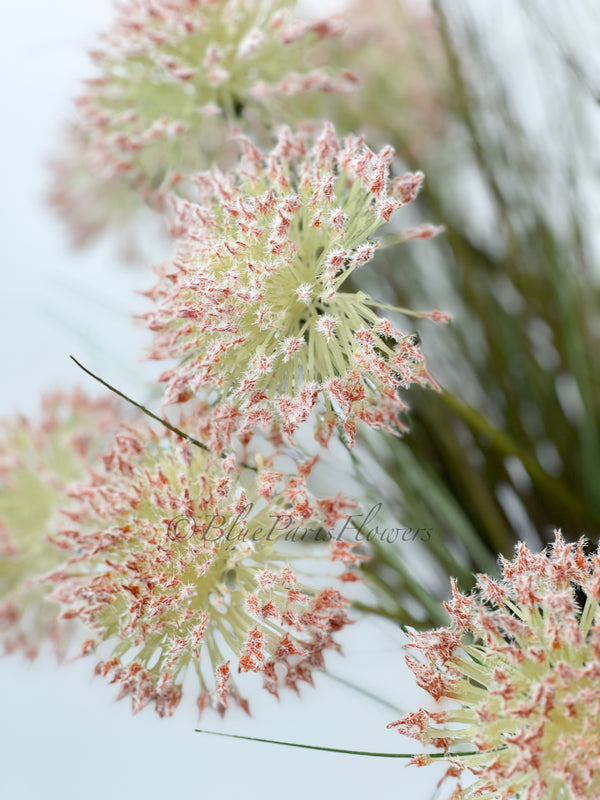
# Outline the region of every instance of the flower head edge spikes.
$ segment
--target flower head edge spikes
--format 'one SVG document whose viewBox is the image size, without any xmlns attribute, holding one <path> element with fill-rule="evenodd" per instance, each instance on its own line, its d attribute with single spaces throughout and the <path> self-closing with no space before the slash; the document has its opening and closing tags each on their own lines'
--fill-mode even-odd
<svg viewBox="0 0 600 800">
<path fill-rule="evenodd" d="M 535 555 L 521 542 L 512 561 L 501 559 L 503 579 L 498 582 L 479 574 L 476 594 L 464 597 L 453 584 L 453 599 L 446 606 L 454 625 L 425 633 L 412 633 L 410 647 L 416 649 L 424 660 L 406 658 L 420 685 L 436 700 L 452 700 L 438 710 L 413 712 L 389 726 L 426 744 L 443 748 L 451 765 L 449 775 L 455 776 L 468 769 L 477 777 L 475 783 L 452 794 L 461 800 L 516 797 L 531 800 L 588 800 L 600 796 L 600 629 L 598 609 L 600 598 L 600 554 L 585 555 L 583 538 L 575 545 L 567 544 L 557 530 L 552 550 Z M 419 766 L 430 762 L 427 755 L 415 758 Z M 453 747 L 464 753 L 475 748 L 477 753 L 461 756 Z"/>
<path fill-rule="evenodd" d="M 251 478 L 233 457 L 212 456 L 178 437 L 131 429 L 119 433 L 101 471 L 97 471 L 90 482 L 74 488 L 72 494 L 79 502 L 71 514 L 72 528 L 62 532 L 57 542 L 72 554 L 68 564 L 48 576 L 56 586 L 52 597 L 64 605 L 63 616 L 79 618 L 93 633 L 81 651 L 84 655 L 106 640 L 117 640 L 112 654 L 98 663 L 97 672 L 120 686 L 120 697 L 130 695 L 134 712 L 153 702 L 160 716 L 172 714 L 181 699 L 186 672 L 195 673 L 199 687 L 198 704 L 201 711 L 208 704 L 223 712 L 233 700 L 248 709 L 235 681 L 236 672 L 261 673 L 266 688 L 275 695 L 283 685 L 297 690 L 299 681 L 312 682 L 312 668 L 323 666 L 323 650 L 337 646 L 332 635 L 347 623 L 346 601 L 338 589 L 321 585 L 309 575 L 301 581 L 302 559 L 309 555 L 286 546 L 282 517 L 297 524 L 319 521 L 332 526 L 348 505 L 341 497 L 319 501 L 308 495 L 303 481 L 311 465 L 303 465 L 299 476 L 286 477 L 264 460 Z M 340 561 L 342 581 L 356 556 L 350 547 L 321 548 L 316 557 Z"/>
<path fill-rule="evenodd" d="M 325 125 L 315 142 L 282 128 L 274 151 L 264 155 L 247 140 L 242 138 L 243 154 L 237 168 L 226 174 L 215 172 L 195 176 L 199 201 L 173 199 L 177 245 L 176 257 L 163 269 L 158 285 L 148 293 L 157 309 L 144 316 L 155 337 L 150 357 L 179 359 L 179 365 L 161 376 L 166 385 L 166 402 L 180 402 L 205 393 L 214 408 L 214 431 L 220 429 L 226 416 L 233 432 L 244 433 L 258 426 L 280 425 L 290 438 L 321 399 L 321 415 L 317 438 L 325 444 L 337 421 L 352 444 L 358 422 L 396 432 L 402 428 L 398 415 L 405 407 L 397 391 L 414 383 L 434 385 L 414 336 L 401 334 L 374 310 L 377 304 L 362 292 L 342 289 L 354 271 L 371 261 L 378 243 L 372 237 L 395 211 L 416 196 L 424 176 L 418 172 L 390 180 L 391 147 L 376 155 L 356 136 L 339 141 L 331 123 Z M 426 238 L 438 230 L 423 225 L 409 235 Z M 433 319 L 447 319 L 441 312 L 432 312 Z"/>
</svg>

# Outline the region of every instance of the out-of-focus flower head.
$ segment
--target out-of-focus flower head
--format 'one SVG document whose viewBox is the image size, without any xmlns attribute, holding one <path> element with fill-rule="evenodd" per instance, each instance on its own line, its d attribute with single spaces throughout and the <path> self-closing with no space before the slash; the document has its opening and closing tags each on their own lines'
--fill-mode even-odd
<svg viewBox="0 0 600 800">
<path fill-rule="evenodd" d="M 397 389 L 414 384 L 433 384 L 414 336 L 401 334 L 375 311 L 377 304 L 364 293 L 343 285 L 355 270 L 371 261 L 378 242 L 372 236 L 398 209 L 416 196 L 424 175 L 410 173 L 390 181 L 391 147 L 376 155 L 354 136 L 339 141 L 331 124 L 326 124 L 314 145 L 282 128 L 277 146 L 265 156 L 244 139 L 244 153 L 237 168 L 224 175 L 217 172 L 195 176 L 200 202 L 175 200 L 177 253 L 149 294 L 157 308 L 145 316 L 148 325 L 156 334 L 150 357 L 180 359 L 179 365 L 160 376 L 166 384 L 166 403 L 181 402 L 204 392 L 213 406 L 213 448 L 223 446 L 232 430 L 239 434 L 260 426 L 280 425 L 290 438 L 321 398 L 321 423 L 316 437 L 325 444 L 337 419 L 350 443 L 354 440 L 357 421 L 396 432 L 401 426 L 397 414 L 405 408 Z M 405 232 L 405 238 L 434 236 L 438 229 L 426 224 Z M 445 314 L 416 314 L 445 320 Z"/>
<path fill-rule="evenodd" d="M 424 633 L 413 633 L 410 645 L 422 654 L 424 660 L 406 659 L 418 682 L 436 701 L 451 698 L 450 706 L 434 711 L 421 709 L 392 724 L 403 734 L 444 749 L 451 764 L 449 775 L 456 776 L 469 769 L 477 778 L 468 788 L 455 790 L 454 798 L 521 798 L 529 800 L 588 800 L 600 796 L 600 627 L 598 623 L 598 604 L 600 600 L 600 555 L 586 556 L 582 539 L 577 546 L 566 544 L 558 531 L 550 553 L 534 554 L 521 543 L 512 562 L 501 559 L 503 578 L 499 583 L 484 575 L 478 575 L 478 588 L 474 596 L 464 596 L 453 585 L 453 600 L 445 605 L 453 621 L 452 627 Z M 430 762 L 427 755 L 416 757 L 419 766 Z M 473 756 L 456 754 L 475 749 Z"/>
<path fill-rule="evenodd" d="M 131 211 L 146 201 L 160 210 L 163 182 L 208 166 L 222 148 L 229 126 L 262 126 L 260 119 L 268 102 L 270 120 L 277 111 L 273 105 L 285 97 L 311 91 L 344 91 L 355 86 L 351 74 L 306 66 L 306 54 L 317 41 L 338 34 L 337 26 L 328 22 L 306 23 L 292 16 L 293 0 L 128 0 L 118 6 L 117 18 L 92 55 L 100 74 L 88 82 L 85 93 L 76 99 L 77 121 L 67 145 L 77 145 L 55 162 L 55 179 L 51 198 L 72 224 L 75 241 L 84 241 L 115 216 L 108 201 L 116 198 Z M 76 203 L 83 186 L 88 186 L 87 206 L 97 205 L 83 214 Z"/>
<path fill-rule="evenodd" d="M 301 464 L 298 475 L 287 476 L 273 468 L 271 460 L 258 459 L 256 469 L 244 468 L 233 456 L 219 457 L 174 436 L 127 429 L 118 434 L 101 470 L 70 493 L 80 501 L 71 515 L 73 528 L 62 532 L 57 543 L 73 552 L 69 563 L 48 577 L 57 585 L 52 596 L 64 605 L 64 617 L 79 617 L 96 635 L 82 646 L 85 654 L 105 640 L 119 639 L 110 657 L 102 659 L 95 670 L 120 686 L 120 696 L 130 695 L 136 712 L 152 701 L 161 716 L 172 714 L 181 699 L 184 677 L 189 670 L 197 676 L 199 710 L 208 704 L 223 712 L 232 700 L 248 707 L 235 685 L 236 672 L 261 672 L 267 689 L 276 694 L 282 685 L 296 689 L 299 681 L 311 681 L 311 669 L 323 666 L 323 650 L 336 645 L 332 635 L 348 622 L 345 599 L 337 589 L 319 585 L 319 578 L 299 579 L 299 569 L 289 567 L 294 559 L 308 557 L 307 547 L 290 550 L 288 539 L 301 536 L 306 526 L 328 528 L 344 515 L 348 502 L 341 497 L 315 501 L 308 493 L 304 482 L 313 464 Z M 359 559 L 350 543 L 336 542 L 333 548 L 321 545 L 315 557 L 342 562 L 336 571 L 343 581 L 353 578 L 347 567 Z"/>
<path fill-rule="evenodd" d="M 39 420 L 31 421 L 21 416 L 15 421 L 3 421 L 0 442 L 0 639 L 6 652 L 21 648 L 30 657 L 34 657 L 43 639 L 50 635 L 59 654 L 64 644 L 64 627 L 57 623 L 58 605 L 46 600 L 48 587 L 38 581 L 38 577 L 57 565 L 63 558 L 61 551 L 48 540 L 57 531 L 65 519 L 57 510 L 68 504 L 67 490 L 69 485 L 82 479 L 119 424 L 117 404 L 107 399 L 92 400 L 77 390 L 69 394 L 55 393 L 44 396 Z"/>
<path fill-rule="evenodd" d="M 82 248 L 108 228 L 115 233 L 120 255 L 127 261 L 147 264 L 155 255 L 156 243 L 168 242 L 167 229 L 162 216 L 152 209 L 160 206 L 160 193 L 148 191 L 147 187 L 139 186 L 136 191 L 124 181 L 119 179 L 101 180 L 85 165 L 88 156 L 86 138 L 80 129 L 72 127 L 66 133 L 61 154 L 53 157 L 49 165 L 55 177 L 46 199 L 68 224 L 67 231 L 73 247 Z M 140 230 L 144 230 L 144 237 L 140 237 Z"/>
<path fill-rule="evenodd" d="M 412 162 L 422 164 L 425 158 L 434 155 L 432 146 L 437 142 L 450 123 L 448 69 L 440 34 L 433 11 L 425 5 L 405 0 L 354 0 L 331 21 L 343 30 L 343 36 L 324 40 L 315 53 L 316 62 L 341 67 L 350 66 L 360 80 L 358 91 L 325 97 L 314 94 L 299 98 L 295 105 L 298 117 L 331 119 L 341 132 L 361 131 L 366 133 L 372 142 L 393 144 L 397 151 Z"/>
</svg>

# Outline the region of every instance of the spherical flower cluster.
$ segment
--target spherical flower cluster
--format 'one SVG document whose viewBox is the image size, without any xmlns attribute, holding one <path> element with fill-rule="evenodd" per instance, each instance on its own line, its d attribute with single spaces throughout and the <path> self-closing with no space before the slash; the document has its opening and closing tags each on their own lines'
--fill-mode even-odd
<svg viewBox="0 0 600 800">
<path fill-rule="evenodd" d="M 235 672 L 261 672 L 266 688 L 276 694 L 281 686 L 296 688 L 299 681 L 311 681 L 311 669 L 323 666 L 323 650 L 336 645 L 332 634 L 347 623 L 346 601 L 337 589 L 318 586 L 318 578 L 302 583 L 290 566 L 294 558 L 307 557 L 306 548 L 290 549 L 285 541 L 297 525 L 332 525 L 348 508 L 341 497 L 317 501 L 308 495 L 304 481 L 313 464 L 301 464 L 297 476 L 285 476 L 268 460 L 258 459 L 256 469 L 241 466 L 233 456 L 219 457 L 177 437 L 127 429 L 117 435 L 113 448 L 104 459 L 104 470 L 95 472 L 92 481 L 70 492 L 80 502 L 71 514 L 73 528 L 62 532 L 57 542 L 73 553 L 67 565 L 49 576 L 56 586 L 53 596 L 65 606 L 63 617 L 78 617 L 96 634 L 84 644 L 82 653 L 91 652 L 101 641 L 119 639 L 111 655 L 98 663 L 97 672 L 120 684 L 121 696 L 130 695 L 134 712 L 153 702 L 160 716 L 171 715 L 181 699 L 184 676 L 193 669 L 199 683 L 199 710 L 208 704 L 223 712 L 231 699 L 247 707 L 234 681 Z M 317 556 L 340 561 L 342 581 L 355 577 L 347 568 L 360 558 L 349 544 L 338 542 L 334 548 L 320 546 Z"/>
<path fill-rule="evenodd" d="M 42 640 L 49 635 L 59 651 L 64 643 L 64 627 L 57 624 L 58 607 L 46 599 L 48 587 L 35 579 L 60 563 L 63 553 L 47 539 L 65 521 L 57 510 L 69 502 L 66 493 L 69 485 L 82 479 L 119 424 L 117 404 L 111 401 L 91 399 L 76 391 L 70 394 L 56 393 L 43 397 L 40 419 L 34 422 L 23 417 L 2 424 L 2 437 L 0 441 L 0 639 L 6 652 L 20 648 L 30 657 L 34 657 Z"/>
<path fill-rule="evenodd" d="M 455 776 L 468 769 L 477 777 L 475 783 L 454 793 L 453 798 L 521 798 L 529 800 L 587 800 L 600 797 L 600 629 L 598 609 L 600 598 L 600 554 L 585 555 L 583 539 L 575 546 L 565 543 L 558 531 L 550 553 L 534 554 L 521 543 L 513 561 L 502 560 L 503 580 L 498 582 L 479 574 L 477 593 L 465 597 L 453 587 L 454 598 L 446 606 L 454 626 L 426 633 L 413 633 L 411 645 L 424 656 L 424 662 L 406 658 L 419 683 L 435 700 L 452 699 L 451 707 L 431 712 L 421 709 L 392 724 L 403 734 L 444 749 L 452 765 L 448 773 Z M 429 756 L 417 756 L 417 764 L 429 763 Z M 477 751 L 470 755 L 453 754 L 454 744 L 461 752 Z"/>
<path fill-rule="evenodd" d="M 396 432 L 400 426 L 398 414 L 404 407 L 397 390 L 413 383 L 433 385 L 414 337 L 400 333 L 373 309 L 378 305 L 364 293 L 342 287 L 355 270 L 370 261 L 378 243 L 370 238 L 398 209 L 416 196 L 423 174 L 406 174 L 390 182 L 389 167 L 393 153 L 389 147 L 377 156 L 355 137 L 339 140 L 329 123 L 311 147 L 305 137 L 282 130 L 274 151 L 264 155 L 244 139 L 244 152 L 238 167 L 227 174 L 214 173 L 195 176 L 200 202 L 174 200 L 178 243 L 175 259 L 165 268 L 156 287 L 148 293 L 157 307 L 145 317 L 156 336 L 150 357 L 179 359 L 179 365 L 160 376 L 166 384 L 166 402 L 182 402 L 205 391 L 214 407 L 216 431 L 222 432 L 225 417 L 231 430 L 241 432 L 277 424 L 291 437 L 321 399 L 322 416 L 317 438 L 326 443 L 337 419 L 350 443 L 354 440 L 357 421 Z M 438 230 L 426 225 L 407 232 L 406 236 L 431 237 Z M 446 317 L 433 311 L 434 320 Z"/>
<path fill-rule="evenodd" d="M 61 212 L 75 212 L 73 220 L 78 240 L 94 232 L 89 222 L 101 223 L 106 197 L 119 197 L 122 205 L 132 208 L 145 200 L 160 208 L 160 188 L 166 176 L 206 168 L 221 149 L 228 125 L 259 126 L 264 103 L 306 91 L 346 91 L 356 84 L 349 72 L 332 76 L 330 70 L 305 67 L 305 55 L 316 42 L 339 33 L 331 22 L 304 23 L 291 15 L 292 0 L 129 0 L 119 5 L 117 17 L 99 48 L 91 53 L 100 75 L 87 82 L 86 92 L 76 100 L 77 122 L 72 140 L 78 143 L 72 154 L 57 162 L 53 196 Z M 82 212 L 75 203 L 83 185 L 90 187 L 87 206 L 98 200 L 98 210 Z"/>
</svg>

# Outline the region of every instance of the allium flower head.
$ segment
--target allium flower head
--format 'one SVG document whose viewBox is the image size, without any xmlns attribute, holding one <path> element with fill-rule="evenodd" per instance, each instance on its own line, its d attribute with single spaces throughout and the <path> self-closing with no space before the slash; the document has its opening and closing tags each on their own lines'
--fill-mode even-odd
<svg viewBox="0 0 600 800">
<path fill-rule="evenodd" d="M 392 724 L 399 732 L 444 749 L 453 766 L 448 771 L 454 776 L 469 768 L 478 779 L 466 789 L 457 789 L 454 798 L 520 798 L 530 800 L 587 800 L 600 797 L 600 631 L 598 605 L 600 598 L 600 555 L 585 556 L 583 539 L 575 546 L 566 544 L 558 531 L 550 553 L 534 554 L 520 543 L 513 561 L 502 560 L 503 580 L 498 582 L 479 574 L 476 594 L 465 597 L 453 586 L 453 600 L 446 606 L 454 625 L 427 633 L 413 633 L 410 646 L 421 652 L 424 662 L 406 658 L 420 685 L 436 699 L 452 698 L 451 708 L 431 712 L 421 709 Z M 453 755 L 452 746 L 463 752 L 477 750 L 473 755 Z M 427 763 L 427 756 L 418 756 L 417 764 Z"/>
<path fill-rule="evenodd" d="M 251 671 L 261 673 L 267 689 L 276 694 L 281 686 L 296 688 L 299 681 L 311 681 L 311 668 L 323 666 L 323 650 L 334 645 L 332 634 L 346 623 L 345 600 L 337 589 L 318 587 L 312 578 L 306 586 L 289 564 L 299 552 L 286 546 L 286 536 L 299 525 L 333 525 L 346 508 L 344 499 L 312 500 L 303 483 L 311 465 L 301 465 L 299 476 L 286 477 L 261 460 L 256 470 L 243 470 L 233 457 L 216 457 L 177 437 L 159 437 L 147 431 L 126 430 L 118 434 L 102 470 L 95 473 L 91 482 L 75 488 L 71 494 L 80 501 L 72 515 L 73 529 L 63 531 L 57 542 L 74 553 L 68 564 L 48 577 L 57 585 L 53 596 L 65 606 L 63 616 L 80 618 L 96 635 L 82 647 L 85 654 L 105 639 L 118 639 L 112 654 L 97 665 L 97 672 L 120 684 L 121 696 L 130 695 L 136 712 L 152 701 L 161 716 L 172 714 L 181 697 L 184 678 L 188 669 L 197 675 L 199 710 L 208 703 L 223 712 L 231 699 L 247 707 L 236 686 L 234 674 Z M 319 552 L 320 556 L 342 561 L 342 579 L 349 577 L 343 566 L 358 559 L 349 546 Z"/>
<path fill-rule="evenodd" d="M 58 649 L 62 645 L 57 622 L 58 606 L 46 600 L 48 588 L 36 579 L 58 564 L 64 554 L 48 540 L 65 520 L 57 510 L 68 503 L 67 489 L 70 484 L 82 479 L 119 424 L 116 403 L 104 399 L 93 400 L 76 391 L 70 394 L 55 393 L 44 396 L 40 419 L 34 422 L 22 417 L 11 423 L 3 422 L 0 443 L 0 639 L 6 651 L 22 648 L 31 658 L 35 655 L 42 640 L 50 635 Z"/>
<path fill-rule="evenodd" d="M 68 212 L 87 173 L 90 190 L 88 204 L 108 194 L 125 198 L 128 191 L 159 206 L 160 194 L 154 194 L 168 174 L 206 168 L 226 138 L 226 125 L 250 125 L 247 111 L 258 110 L 267 102 L 312 90 L 332 92 L 350 89 L 355 83 L 349 74 L 331 75 L 329 70 L 306 68 L 305 56 L 315 42 L 338 33 L 333 23 L 304 23 L 291 15 L 292 0 L 128 0 L 118 6 L 116 21 L 92 55 L 100 75 L 87 83 L 86 92 L 76 100 L 78 116 L 75 134 L 84 144 L 73 153 L 77 160 L 62 160 L 57 171 L 54 195 L 63 211 Z M 93 181 L 101 183 L 94 192 Z M 96 216 L 105 209 L 102 203 Z M 76 210 L 76 222 L 82 215 Z"/>
<path fill-rule="evenodd" d="M 374 427 L 398 430 L 398 412 L 405 408 L 398 394 L 399 386 L 432 383 L 414 336 L 401 334 L 374 310 L 377 304 L 365 294 L 343 286 L 354 271 L 370 261 L 378 244 L 370 238 L 398 208 L 414 198 L 424 177 L 417 172 L 390 181 L 391 148 L 376 155 L 354 136 L 340 141 L 329 123 L 313 145 L 283 128 L 274 151 L 264 155 L 243 139 L 244 153 L 237 169 L 227 174 L 214 173 L 195 176 L 200 202 L 174 200 L 178 238 L 177 254 L 149 295 L 158 308 L 145 316 L 156 335 L 151 357 L 180 359 L 179 366 L 163 374 L 167 402 L 184 401 L 206 389 L 215 404 L 217 419 L 228 416 L 237 432 L 277 423 L 291 436 L 321 398 L 324 415 L 318 437 L 325 442 L 337 418 L 351 443 L 359 419 Z M 430 226 L 422 226 L 408 235 L 425 237 L 437 232 Z"/>
</svg>

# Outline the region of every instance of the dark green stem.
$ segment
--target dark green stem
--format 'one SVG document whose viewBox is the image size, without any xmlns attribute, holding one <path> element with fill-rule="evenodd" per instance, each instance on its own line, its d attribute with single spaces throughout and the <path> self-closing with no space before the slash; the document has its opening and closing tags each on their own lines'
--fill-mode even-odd
<svg viewBox="0 0 600 800">
<path fill-rule="evenodd" d="M 196 729 L 196 732 L 211 735 L 270 744 L 321 751 L 359 756 L 386 758 L 412 759 L 417 756 L 414 754 L 405 754 L 365 751 L 360 751 L 338 748 L 334 748 L 312 745 L 253 737 L 219 732 Z M 447 759 L 453 757 L 462 757 L 474 755 L 480 755 L 479 750 L 466 753 L 439 753 L 427 754 L 430 759 Z"/>
<path fill-rule="evenodd" d="M 563 483 L 547 474 L 531 456 L 506 434 L 496 428 L 476 410 L 470 407 L 454 395 L 446 391 L 441 391 L 441 398 L 445 403 L 462 417 L 472 430 L 486 436 L 497 450 L 502 453 L 515 456 L 520 460 L 534 483 L 535 483 L 560 502 L 571 513 L 578 517 L 581 513 L 580 503 L 565 488 Z"/>
<path fill-rule="evenodd" d="M 177 435 L 189 441 L 207 452 L 211 452 L 209 448 L 204 444 L 188 434 L 184 432 L 164 419 L 158 416 L 148 409 L 108 383 L 100 377 L 81 364 L 76 358 L 71 355 L 70 357 L 77 365 L 81 369 L 115 394 L 139 409 L 145 414 L 165 427 Z"/>
</svg>

